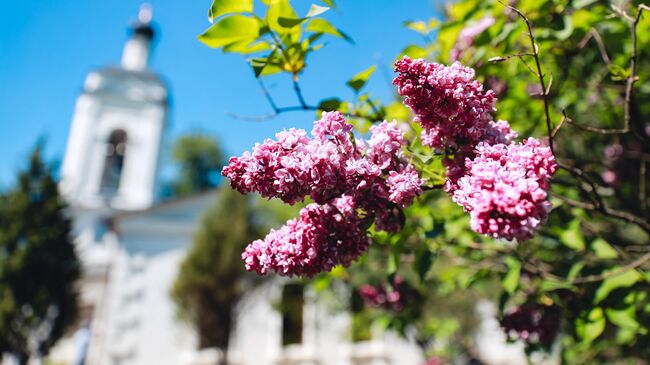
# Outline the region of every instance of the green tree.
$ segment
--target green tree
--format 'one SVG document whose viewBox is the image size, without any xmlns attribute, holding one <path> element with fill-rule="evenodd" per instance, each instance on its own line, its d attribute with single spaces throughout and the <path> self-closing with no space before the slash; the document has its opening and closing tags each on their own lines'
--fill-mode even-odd
<svg viewBox="0 0 650 365">
<path fill-rule="evenodd" d="M 180 169 L 178 177 L 173 187 L 174 191 L 177 195 L 186 195 L 206 190 L 217 186 L 217 178 L 224 161 L 223 154 L 216 140 L 210 137 L 199 134 L 189 134 L 178 138 L 174 144 L 172 154 L 173 161 L 179 165 Z"/>
<path fill-rule="evenodd" d="M 30 357 L 45 355 L 53 345 L 62 335 L 67 326 L 75 320 L 78 309 L 76 283 L 80 276 L 80 266 L 71 236 L 71 222 L 66 215 L 66 205 L 58 192 L 58 188 L 51 171 L 42 161 L 40 147 L 32 153 L 28 169 L 20 174 L 17 187 L 0 197 L 0 275 L 0 355 L 4 352 L 14 354 L 21 364 L 26 364 Z"/>
<path fill-rule="evenodd" d="M 172 296 L 177 305 L 180 316 L 192 323 L 199 335 L 199 348 L 217 347 L 223 351 L 225 361 L 230 336 L 234 323 L 233 310 L 247 289 L 251 287 L 255 278 L 248 275 L 241 260 L 241 253 L 245 246 L 259 236 L 253 217 L 249 199 L 230 189 L 220 189 L 215 205 L 204 214 L 192 246 L 181 265 L 179 273 L 172 289 Z"/>
</svg>

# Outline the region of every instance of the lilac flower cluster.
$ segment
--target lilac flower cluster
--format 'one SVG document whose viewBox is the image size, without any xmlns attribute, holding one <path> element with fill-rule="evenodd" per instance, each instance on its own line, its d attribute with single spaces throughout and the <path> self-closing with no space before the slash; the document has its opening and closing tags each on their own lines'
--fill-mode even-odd
<svg viewBox="0 0 650 365">
<path fill-rule="evenodd" d="M 316 202 L 301 210 L 299 218 L 292 219 L 279 229 L 271 231 L 265 239 L 252 242 L 242 255 L 248 270 L 264 274 L 270 271 L 283 275 L 311 276 L 319 272 L 328 271 L 335 265 L 347 265 L 368 248 L 368 237 L 364 227 L 375 221 L 377 229 L 395 232 L 400 230 L 403 222 L 401 208 L 411 204 L 415 196 L 421 194 L 424 181 L 420 179 L 414 167 L 406 161 L 401 151 L 405 143 L 403 134 L 394 123 L 383 122 L 370 128 L 371 138 L 367 141 L 353 139 L 351 126 L 338 111 L 324 114 L 314 125 L 311 138 L 302 130 L 292 129 L 276 134 L 276 140 L 268 139 L 240 157 L 232 157 L 221 173 L 230 179 L 232 187 L 242 193 L 257 192 L 265 198 L 278 198 L 291 205 L 309 196 Z"/>
<path fill-rule="evenodd" d="M 395 69 L 398 75 L 393 81 L 397 88 L 400 95 L 404 96 L 404 104 L 410 108 L 415 115 L 415 121 L 421 124 L 423 128 L 422 137 L 423 144 L 439 150 L 454 149 L 462 145 L 474 145 L 483 139 L 492 119 L 491 113 L 495 111 L 496 96 L 492 90 L 484 91 L 482 84 L 474 79 L 475 73 L 473 69 L 463 66 L 457 62 L 450 66 L 446 66 L 435 63 L 429 63 L 422 59 L 412 60 L 406 56 L 395 63 Z"/>
<path fill-rule="evenodd" d="M 400 276 L 395 276 L 391 284 L 390 288 L 385 284 L 375 286 L 367 284 L 362 286 L 357 291 L 367 306 L 398 312 L 402 311 L 409 300 L 415 299 L 419 294 L 416 290 L 409 285 Z"/>
<path fill-rule="evenodd" d="M 347 197 L 338 198 L 333 204 L 311 204 L 301 210 L 298 218 L 291 219 L 282 227 L 269 233 L 264 240 L 256 240 L 247 247 L 242 255 L 247 269 L 262 275 L 270 271 L 274 271 L 281 275 L 288 275 L 311 276 L 321 272 L 330 271 L 335 265 L 348 265 L 368 249 L 369 239 L 362 225 L 362 221 L 355 213 L 352 200 Z"/>
<path fill-rule="evenodd" d="M 470 214 L 472 228 L 477 232 L 497 238 L 524 240 L 531 238 L 540 224 L 544 222 L 551 208 L 547 195 L 551 178 L 557 167 L 550 149 L 542 146 L 538 140 L 531 138 L 522 143 L 513 143 L 518 134 L 511 129 L 507 121 L 500 120 L 495 122 L 491 113 L 495 110 L 496 96 L 491 90 L 484 91 L 482 85 L 474 79 L 474 71 L 457 63 L 446 66 L 405 57 L 394 64 L 398 75 L 393 82 L 404 99 L 404 103 L 414 112 L 415 120 L 423 126 L 422 143 L 438 150 L 444 150 L 447 154 L 443 160 L 447 173 L 445 188 L 452 198 Z"/>
<path fill-rule="evenodd" d="M 492 25 L 495 23 L 495 18 L 491 16 L 486 16 L 479 20 L 479 21 L 472 24 L 460 31 L 455 44 L 453 48 L 450 52 L 450 58 L 454 61 L 459 61 L 462 57 L 466 50 L 472 46 L 476 37 L 477 37 Z"/>
<path fill-rule="evenodd" d="M 472 229 L 477 232 L 497 238 L 524 240 L 531 238 L 540 224 L 545 220 L 552 206 L 547 199 L 547 192 L 551 177 L 557 168 L 550 148 L 541 146 L 538 140 L 530 138 L 521 143 L 513 144 L 494 144 L 480 143 L 476 148 L 476 157 L 466 162 L 467 174 L 459 179 L 457 188 L 453 194 L 453 200 L 470 213 Z"/>
<path fill-rule="evenodd" d="M 560 327 L 559 312 L 556 307 L 532 303 L 520 306 L 507 314 L 501 319 L 500 324 L 508 336 L 513 339 L 520 339 L 529 344 L 540 344 L 546 347 L 551 346 L 559 333 Z"/>
</svg>

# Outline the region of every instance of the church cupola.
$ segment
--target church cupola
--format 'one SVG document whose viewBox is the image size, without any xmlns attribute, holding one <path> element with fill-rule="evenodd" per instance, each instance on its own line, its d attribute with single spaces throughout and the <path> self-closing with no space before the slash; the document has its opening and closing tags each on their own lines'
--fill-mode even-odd
<svg viewBox="0 0 650 365">
<path fill-rule="evenodd" d="M 168 89 L 158 75 L 148 70 L 148 65 L 154 31 L 151 25 L 152 11 L 151 6 L 143 5 L 140 10 L 138 20 L 131 28 L 131 35 L 125 44 L 120 67 L 106 67 L 89 73 L 85 80 L 83 92 L 77 100 L 62 169 L 61 191 L 73 207 L 95 209 L 139 210 L 153 206 L 156 198 L 157 169 L 160 146 L 168 112 Z"/>
<path fill-rule="evenodd" d="M 134 25 L 131 30 L 132 35 L 125 45 L 122 57 L 121 65 L 125 70 L 140 71 L 146 70 L 148 65 L 151 47 L 155 33 L 151 23 L 153 13 L 152 8 L 148 3 L 141 6 L 137 21 Z"/>
</svg>

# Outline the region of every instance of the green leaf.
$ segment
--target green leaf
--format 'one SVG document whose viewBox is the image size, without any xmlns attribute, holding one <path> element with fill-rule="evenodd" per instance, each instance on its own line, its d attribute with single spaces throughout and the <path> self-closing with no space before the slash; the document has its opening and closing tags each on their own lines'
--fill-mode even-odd
<svg viewBox="0 0 650 365">
<path fill-rule="evenodd" d="M 313 282 L 314 288 L 317 293 L 319 293 L 325 290 L 330 287 L 332 280 L 332 276 L 330 275 L 320 275 L 320 276 L 316 278 Z"/>
<path fill-rule="evenodd" d="M 587 319 L 578 319 L 576 322 L 576 331 L 579 336 L 583 341 L 585 343 L 591 343 L 595 339 L 600 336 L 603 331 L 605 327 L 606 322 L 601 308 L 593 308 L 587 317 Z"/>
<path fill-rule="evenodd" d="M 406 55 L 413 59 L 418 58 L 424 58 L 428 56 L 428 54 L 427 50 L 422 47 L 415 45 L 408 45 L 408 46 L 404 48 L 400 56 Z"/>
<path fill-rule="evenodd" d="M 385 272 L 389 275 L 395 274 L 397 271 L 399 264 L 399 253 L 396 253 L 395 250 L 391 250 L 391 252 L 389 256 L 387 268 L 387 272 Z"/>
<path fill-rule="evenodd" d="M 502 285 L 504 289 L 508 294 L 512 295 L 517 288 L 519 284 L 520 275 L 521 267 L 521 263 L 517 260 L 509 256 L 505 258 L 505 262 L 509 269 L 502 281 Z"/>
<path fill-rule="evenodd" d="M 334 1 L 332 0 L 321 0 L 324 1 L 322 2 L 326 4 L 331 8 L 335 8 L 336 6 Z"/>
<path fill-rule="evenodd" d="M 431 267 L 436 256 L 437 255 L 426 248 L 416 253 L 415 268 L 421 283 L 424 282 L 425 278 Z"/>
<path fill-rule="evenodd" d="M 365 85 L 370 77 L 376 70 L 376 65 L 374 65 L 358 73 L 351 78 L 346 84 L 356 92 L 359 92 L 361 88 Z"/>
<path fill-rule="evenodd" d="M 574 218 L 569 224 L 566 230 L 562 231 L 559 236 L 561 242 L 567 246 L 577 251 L 584 251 L 586 244 L 580 228 L 580 221 Z"/>
<path fill-rule="evenodd" d="M 317 16 L 322 14 L 326 12 L 331 8 L 317 5 L 315 4 L 311 4 L 310 8 L 305 18 L 309 18 Z"/>
<path fill-rule="evenodd" d="M 573 5 L 574 8 L 579 9 L 585 7 L 594 3 L 598 1 L 599 0 L 574 0 Z"/>
<path fill-rule="evenodd" d="M 574 29 L 572 19 L 569 15 L 563 17 L 564 23 L 564 27 L 562 30 L 556 31 L 553 32 L 555 36 L 557 39 L 562 41 L 568 39 L 571 35 L 572 34 Z"/>
<path fill-rule="evenodd" d="M 212 4 L 208 12 L 208 18 L 210 22 L 219 17 L 226 14 L 246 12 L 251 13 L 253 12 L 253 0 L 213 0 Z"/>
<path fill-rule="evenodd" d="M 618 257 L 618 253 L 608 242 L 601 238 L 598 238 L 592 242 L 592 248 L 598 258 L 605 259 L 612 259 Z"/>
<path fill-rule="evenodd" d="M 430 33 L 430 29 L 428 25 L 423 21 L 405 21 L 404 24 L 405 27 L 412 30 L 417 32 L 423 35 L 427 35 Z"/>
<path fill-rule="evenodd" d="M 552 291 L 560 289 L 564 289 L 575 290 L 575 286 L 571 284 L 568 283 L 550 279 L 549 280 L 545 280 L 541 283 L 540 288 L 541 291 L 545 292 Z"/>
<path fill-rule="evenodd" d="M 271 45 L 264 41 L 260 42 L 255 42 L 251 40 L 247 39 L 241 41 L 232 43 L 226 46 L 224 46 L 223 50 L 224 52 L 244 54 L 249 54 L 269 50 L 271 49 Z"/>
<path fill-rule="evenodd" d="M 289 1 L 290 0 L 271 0 L 269 3 L 265 19 L 268 26 L 271 30 L 281 34 L 285 34 L 289 32 L 292 26 L 291 27 L 280 25 L 280 19 L 283 19 L 283 23 L 287 24 L 287 20 L 290 19 L 298 20 L 297 16 Z"/>
<path fill-rule="evenodd" d="M 642 278 L 640 274 L 634 270 L 630 269 L 618 274 L 610 277 L 604 280 L 596 292 L 594 302 L 596 304 L 600 303 L 603 300 L 614 290 L 620 288 L 629 287 L 633 285 L 638 282 Z M 618 269 L 614 269 L 607 272 L 611 272 Z M 607 275 L 606 271 L 603 275 Z"/>
<path fill-rule="evenodd" d="M 328 21 L 324 19 L 320 18 L 315 18 L 310 21 L 306 27 L 307 31 L 315 33 L 321 33 L 343 38 L 349 42 L 353 43 L 352 39 L 346 34 L 341 31 L 335 27 Z"/>
<path fill-rule="evenodd" d="M 250 63 L 254 71 L 256 77 L 259 77 L 262 73 L 263 69 L 266 67 L 267 63 L 267 58 L 254 58 L 250 60 Z"/>
<path fill-rule="evenodd" d="M 197 38 L 209 47 L 220 48 L 233 43 L 246 40 L 251 41 L 257 38 L 260 33 L 260 22 L 253 18 L 240 15 L 234 15 L 223 18 L 214 24 L 205 32 Z"/>
<path fill-rule="evenodd" d="M 625 68 L 613 63 L 612 63 L 607 66 L 612 76 L 612 80 L 618 81 L 627 79 L 629 77 L 630 73 L 629 69 Z"/>
<path fill-rule="evenodd" d="M 404 106 L 401 102 L 396 101 L 391 103 L 385 107 L 386 115 L 386 120 L 393 120 L 406 121 L 409 115 L 409 111 L 406 106 Z"/>
<path fill-rule="evenodd" d="M 581 271 L 584 268 L 585 264 L 584 262 L 577 262 L 572 265 L 567 275 L 567 280 L 571 281 L 575 279 Z"/>
<path fill-rule="evenodd" d="M 622 310 L 616 310 L 612 308 L 607 308 L 605 312 L 609 320 L 614 324 L 622 328 L 633 329 L 638 329 L 640 326 L 636 319 L 635 309 L 634 306 L 630 306 Z"/>
<path fill-rule="evenodd" d="M 338 110 L 342 103 L 341 99 L 337 98 L 330 98 L 322 100 L 319 104 L 317 109 L 319 109 L 327 111 L 331 111 Z"/>
<path fill-rule="evenodd" d="M 278 23 L 279 25 L 286 28 L 290 28 L 300 24 L 309 19 L 324 13 L 331 8 L 316 5 L 312 4 L 306 16 L 302 18 L 296 18 L 278 17 Z"/>
<path fill-rule="evenodd" d="M 282 69 L 278 63 L 274 60 L 275 56 L 273 52 L 269 57 L 255 58 L 250 59 L 249 61 L 254 71 L 256 77 L 262 76 L 266 76 L 274 74 L 282 71 Z"/>
</svg>

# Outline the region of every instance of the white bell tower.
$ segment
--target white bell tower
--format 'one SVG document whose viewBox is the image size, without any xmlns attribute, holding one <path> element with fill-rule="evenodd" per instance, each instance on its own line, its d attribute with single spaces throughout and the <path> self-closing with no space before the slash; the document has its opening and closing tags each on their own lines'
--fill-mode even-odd
<svg viewBox="0 0 650 365">
<path fill-rule="evenodd" d="M 154 30 L 150 23 L 152 16 L 151 6 L 145 5 L 141 8 L 137 21 L 131 29 L 131 35 L 125 46 L 120 67 L 107 67 L 90 73 L 85 80 L 83 91 L 77 100 L 62 169 L 61 191 L 73 208 L 97 210 L 140 210 L 148 208 L 155 202 L 157 169 L 161 139 L 167 118 L 168 106 L 168 95 L 167 88 L 158 76 L 148 70 L 149 57 L 154 36 Z"/>
</svg>

